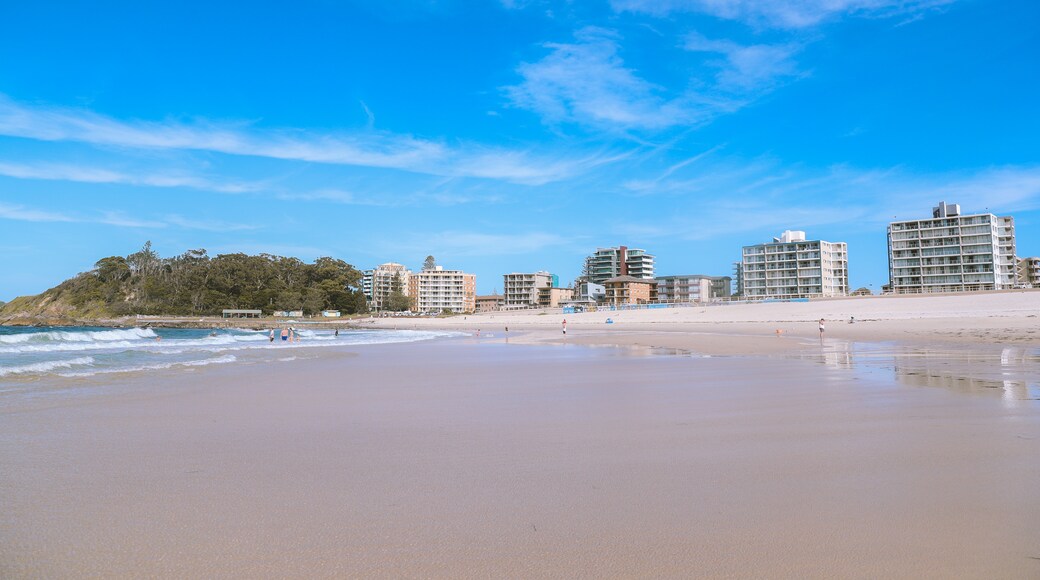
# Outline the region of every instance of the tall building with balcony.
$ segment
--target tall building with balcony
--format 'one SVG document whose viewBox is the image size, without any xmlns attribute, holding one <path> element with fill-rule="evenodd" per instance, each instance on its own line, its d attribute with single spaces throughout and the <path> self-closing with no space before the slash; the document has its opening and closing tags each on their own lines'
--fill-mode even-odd
<svg viewBox="0 0 1040 580">
<path fill-rule="evenodd" d="M 1015 231 L 1013 217 L 999 217 L 991 213 L 961 215 L 960 205 L 941 202 L 933 210 L 931 219 L 892 222 L 888 227 L 889 281 L 890 292 L 897 294 L 957 292 L 1008 289 L 1016 285 Z"/>
<path fill-rule="evenodd" d="M 772 242 L 743 247 L 740 268 L 741 288 L 745 299 L 783 299 L 840 296 L 849 295 L 847 248 L 846 243 L 817 240 L 806 240 L 804 231 L 785 231 L 780 237 L 774 238 Z"/>
<path fill-rule="evenodd" d="M 664 303 L 708 302 L 716 298 L 729 297 L 731 293 L 732 279 L 728 276 L 683 275 L 685 276 L 661 276 L 656 278 L 658 286 L 658 301 Z"/>
<path fill-rule="evenodd" d="M 412 274 L 409 281 L 409 296 L 412 300 L 413 310 L 418 312 L 437 313 L 448 311 L 456 313 L 473 313 L 476 308 L 476 276 L 457 270 L 445 270 L 440 265 L 431 269 Z"/>
<path fill-rule="evenodd" d="M 584 277 L 586 281 L 601 285 L 607 280 L 615 277 L 628 276 L 644 279 L 654 279 L 654 256 L 647 253 L 643 249 L 628 248 L 624 245 L 614 248 L 598 248 L 594 254 L 585 258 Z"/>
<path fill-rule="evenodd" d="M 503 275 L 504 289 L 504 309 L 530 308 L 538 306 L 541 289 L 559 287 L 558 277 L 545 271 L 533 273 L 512 273 Z"/>
<path fill-rule="evenodd" d="M 366 270 L 363 277 L 362 288 L 368 300 L 369 309 L 378 311 L 385 309 L 391 295 L 396 291 L 400 291 L 408 297 L 410 291 L 409 284 L 412 273 L 402 264 L 390 262 L 382 264 L 371 270 Z"/>
</svg>

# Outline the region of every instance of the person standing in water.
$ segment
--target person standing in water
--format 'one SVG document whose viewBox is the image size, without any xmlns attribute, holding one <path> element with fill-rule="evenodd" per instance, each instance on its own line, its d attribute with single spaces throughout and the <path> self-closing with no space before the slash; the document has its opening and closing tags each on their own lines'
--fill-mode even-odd
<svg viewBox="0 0 1040 580">
<path fill-rule="evenodd" d="M 821 338 L 823 337 L 825 329 L 825 321 L 822 317 L 819 322 L 819 331 Z"/>
</svg>

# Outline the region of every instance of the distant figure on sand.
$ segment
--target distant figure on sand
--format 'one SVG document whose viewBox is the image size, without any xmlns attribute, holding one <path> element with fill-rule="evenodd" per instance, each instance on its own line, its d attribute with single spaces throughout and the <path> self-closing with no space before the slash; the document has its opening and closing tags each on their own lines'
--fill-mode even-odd
<svg viewBox="0 0 1040 580">
<path fill-rule="evenodd" d="M 563 319 L 562 324 L 562 333 L 565 334 L 567 333 L 567 324 L 566 319 Z"/>
<path fill-rule="evenodd" d="M 820 336 L 822 337 L 824 333 L 825 329 L 825 320 L 821 318 L 819 322 L 819 328 Z"/>
<path fill-rule="evenodd" d="M 854 316 L 850 316 L 849 323 L 850 324 L 854 324 L 855 322 Z"/>
</svg>

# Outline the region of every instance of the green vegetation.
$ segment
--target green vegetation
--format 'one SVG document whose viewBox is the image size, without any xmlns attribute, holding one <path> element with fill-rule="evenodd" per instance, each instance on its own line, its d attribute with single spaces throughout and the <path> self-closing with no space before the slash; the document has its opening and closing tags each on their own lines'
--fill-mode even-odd
<svg viewBox="0 0 1040 580">
<path fill-rule="evenodd" d="M 296 258 L 268 255 L 225 254 L 210 258 L 204 249 L 192 250 L 171 258 L 161 258 L 147 242 L 141 250 L 126 257 L 112 256 L 97 261 L 93 270 L 76 276 L 36 297 L 20 297 L 2 308 L 6 313 L 55 314 L 95 317 L 137 314 L 192 315 L 219 315 L 224 308 L 272 310 L 302 310 L 307 314 L 314 314 L 326 309 L 334 309 L 349 314 L 366 311 L 366 300 L 360 289 L 361 272 L 342 260 L 322 256 L 309 265 Z"/>
<path fill-rule="evenodd" d="M 383 308 L 388 311 L 400 312 L 409 310 L 411 303 L 409 298 L 404 294 L 404 284 L 401 275 L 397 273 L 391 282 L 391 291 Z"/>
</svg>

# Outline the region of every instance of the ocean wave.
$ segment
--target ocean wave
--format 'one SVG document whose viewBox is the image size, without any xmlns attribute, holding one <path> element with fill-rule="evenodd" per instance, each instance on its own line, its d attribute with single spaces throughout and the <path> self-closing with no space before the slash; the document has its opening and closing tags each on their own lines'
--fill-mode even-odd
<svg viewBox="0 0 1040 580">
<path fill-rule="evenodd" d="M 61 368 L 69 368 L 75 366 L 93 365 L 95 362 L 95 358 L 87 356 L 66 360 L 47 361 L 19 366 L 9 367 L 0 367 L 0 376 L 16 374 L 43 374 Z"/>
<path fill-rule="evenodd" d="M 59 331 L 33 332 L 4 335 L 0 335 L 0 344 L 12 344 L 62 342 L 102 342 L 123 341 L 139 339 L 154 339 L 157 335 L 151 328 L 129 328 L 92 331 L 85 330 L 81 331 Z"/>
<path fill-rule="evenodd" d="M 100 369 L 88 372 L 56 373 L 60 376 L 65 377 L 84 377 L 93 376 L 99 374 L 106 374 L 170 369 L 171 368 L 181 366 L 188 367 L 205 366 L 215 364 L 226 364 L 236 362 L 238 358 L 233 355 L 226 355 L 215 358 L 174 362 L 118 368 Z"/>
</svg>

